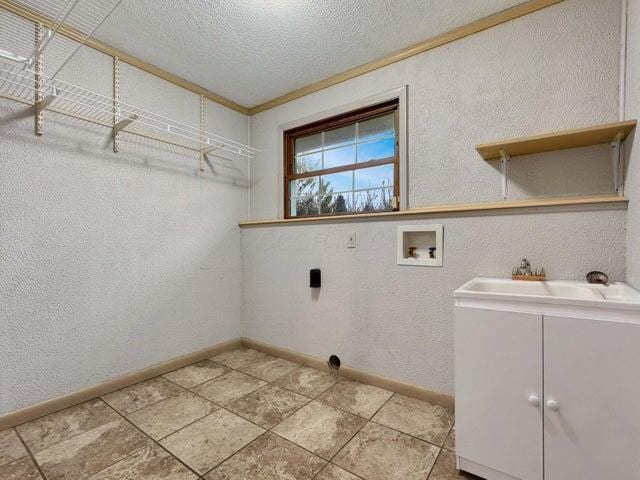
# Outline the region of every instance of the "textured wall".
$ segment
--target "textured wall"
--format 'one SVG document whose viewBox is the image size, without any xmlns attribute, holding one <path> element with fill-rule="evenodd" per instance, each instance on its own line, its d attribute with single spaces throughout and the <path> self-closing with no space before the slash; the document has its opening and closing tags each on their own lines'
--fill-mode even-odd
<svg viewBox="0 0 640 480">
<path fill-rule="evenodd" d="M 321 357 L 336 351 L 347 364 L 443 392 L 453 392 L 453 290 L 476 275 L 506 276 L 522 255 L 546 267 L 551 278 L 580 279 L 590 268 L 603 268 L 615 279 L 624 280 L 624 211 L 534 213 L 502 216 L 457 216 L 439 220 L 425 219 L 417 223 L 441 222 L 445 225 L 444 268 L 405 268 L 395 264 L 395 228 L 398 222 L 369 222 L 334 225 L 276 227 L 243 230 L 244 335 Z M 403 85 L 409 84 L 409 193 L 411 206 L 463 202 L 498 200 L 502 191 L 498 164 L 481 161 L 473 146 L 482 141 L 615 121 L 618 114 L 618 51 L 620 4 L 618 0 L 570 0 L 251 117 L 252 141 L 263 152 L 252 168 L 251 217 L 275 218 L 278 205 L 278 126 L 341 105 Z M 604 146 L 514 159 L 511 164 L 511 198 L 610 193 L 612 186 L 608 149 Z M 306 284 L 308 268 L 323 267 L 324 286 L 318 298 L 313 298 Z M 358 249 L 346 250 L 342 245 L 349 231 L 358 231 Z"/>
<path fill-rule="evenodd" d="M 630 199 L 628 212 L 627 227 L 627 281 L 636 288 L 640 289 L 640 149 L 633 137 L 638 137 L 637 128 L 633 136 L 626 141 L 627 155 L 627 177 L 625 187 L 625 193 Z M 626 118 L 640 118 L 640 0 L 629 0 L 628 7 L 627 67 Z"/>
<path fill-rule="evenodd" d="M 240 233 L 236 222 L 247 213 L 247 192 L 210 174 L 197 175 L 198 154 L 150 141 L 124 137 L 120 154 L 112 153 L 109 130 L 47 112 L 45 116 L 45 136 L 38 138 L 33 135 L 33 116 L 25 115 L 26 106 L 0 99 L 0 385 L 0 414 L 239 336 L 241 293 Z M 123 64 L 121 76 L 122 99 L 196 126 L 199 121 L 199 97 Z M 111 96 L 111 58 L 84 48 L 61 77 Z M 247 141 L 247 117 L 214 104 L 206 104 L 207 124 L 213 129 L 240 141 Z"/>
<path fill-rule="evenodd" d="M 413 206 L 474 201 L 499 200 L 501 193 L 501 178 L 497 162 L 482 162 L 473 146 L 481 142 L 618 120 L 618 47 L 620 12 L 620 0 L 567 0 L 559 4 L 302 98 L 252 117 L 252 142 L 263 152 L 252 168 L 253 183 L 251 213 L 254 218 L 273 218 L 277 212 L 278 166 L 282 159 L 278 149 L 278 125 L 408 84 L 410 201 Z M 537 155 L 534 159 L 518 158 L 511 163 L 511 192 L 513 198 L 611 192 L 612 181 L 606 146 L 574 151 Z"/>
<path fill-rule="evenodd" d="M 243 336 L 324 358 L 336 352 L 345 364 L 442 392 L 453 392 L 453 291 L 474 276 L 505 277 L 524 255 L 534 263 L 547 267 L 549 277 L 565 279 L 582 278 L 589 269 L 602 268 L 618 280 L 624 279 L 624 210 L 591 212 L 569 212 L 425 219 L 420 221 L 390 221 L 243 229 L 243 249 L 245 313 Z M 396 225 L 440 223 L 444 225 L 444 264 L 442 268 L 396 266 Z M 322 268 L 322 288 L 315 295 L 308 285 L 309 268 Z M 357 232 L 357 249 L 347 249 L 345 243 L 349 232 Z M 598 235 L 588 235 L 593 229 Z"/>
</svg>

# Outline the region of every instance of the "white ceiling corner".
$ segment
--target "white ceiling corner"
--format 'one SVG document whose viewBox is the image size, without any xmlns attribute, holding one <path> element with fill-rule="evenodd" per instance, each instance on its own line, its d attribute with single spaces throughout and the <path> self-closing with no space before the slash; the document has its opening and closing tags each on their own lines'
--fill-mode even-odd
<svg viewBox="0 0 640 480">
<path fill-rule="evenodd" d="M 521 3 L 522 0 L 225 0 L 125 0 L 95 35 L 98 39 L 247 107 L 251 107 L 311 83 L 389 54 L 423 40 Z"/>
</svg>

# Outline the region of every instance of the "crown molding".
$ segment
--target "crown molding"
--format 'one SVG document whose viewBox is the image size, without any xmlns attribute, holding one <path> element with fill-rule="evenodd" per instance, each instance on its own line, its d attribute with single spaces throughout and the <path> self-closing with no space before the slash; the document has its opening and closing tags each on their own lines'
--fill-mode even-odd
<svg viewBox="0 0 640 480">
<path fill-rule="evenodd" d="M 550 6 L 560 3 L 565 0 L 531 0 L 526 2 L 441 34 L 376 60 L 361 65 L 292 91 L 286 94 L 250 108 L 250 116 L 340 83 L 436 48 L 509 21 L 535 12 Z"/>
</svg>

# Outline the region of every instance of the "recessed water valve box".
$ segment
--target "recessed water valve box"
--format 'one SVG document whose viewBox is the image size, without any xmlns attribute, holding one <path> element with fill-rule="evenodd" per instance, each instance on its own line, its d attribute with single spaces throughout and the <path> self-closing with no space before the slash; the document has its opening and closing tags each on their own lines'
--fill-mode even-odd
<svg viewBox="0 0 640 480">
<path fill-rule="evenodd" d="M 432 225 L 414 225 L 398 226 L 397 235 L 397 265 L 423 266 L 432 266 L 441 267 L 443 263 L 443 226 L 440 224 Z"/>
</svg>

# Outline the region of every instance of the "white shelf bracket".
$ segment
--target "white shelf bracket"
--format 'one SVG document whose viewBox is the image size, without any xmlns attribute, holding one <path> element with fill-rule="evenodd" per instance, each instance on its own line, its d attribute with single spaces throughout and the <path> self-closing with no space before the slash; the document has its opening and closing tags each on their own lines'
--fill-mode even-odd
<svg viewBox="0 0 640 480">
<path fill-rule="evenodd" d="M 36 45 L 32 54 L 30 58 L 24 58 L 21 63 L 23 63 L 25 69 L 32 68 L 34 64 L 38 62 L 38 58 L 42 56 L 44 49 L 51 39 L 53 35 L 53 31 L 40 25 L 41 31 L 39 41 Z"/>
<path fill-rule="evenodd" d="M 54 101 L 58 94 L 58 90 L 54 87 L 51 94 L 44 96 L 41 95 L 41 100 L 36 103 L 36 114 L 40 116 L 45 109 Z"/>
<path fill-rule="evenodd" d="M 128 117 L 117 122 L 113 127 L 113 131 L 114 135 L 116 135 L 125 128 L 139 119 L 139 116 L 134 114 Z"/>
<path fill-rule="evenodd" d="M 622 160 L 622 132 L 619 132 L 611 143 L 610 145 L 611 149 L 611 153 L 613 174 L 613 185 L 615 190 L 619 195 L 623 194 L 622 184 L 621 180 L 622 174 L 621 170 Z"/>
<path fill-rule="evenodd" d="M 216 145 L 205 148 L 202 149 L 202 153 L 206 155 L 216 150 L 220 149 L 225 145 L 221 143 L 221 144 Z"/>
<path fill-rule="evenodd" d="M 510 156 L 502 149 L 500 149 L 501 164 L 502 184 L 502 193 L 503 199 L 507 199 L 508 194 L 509 172 L 509 166 Z"/>
</svg>

